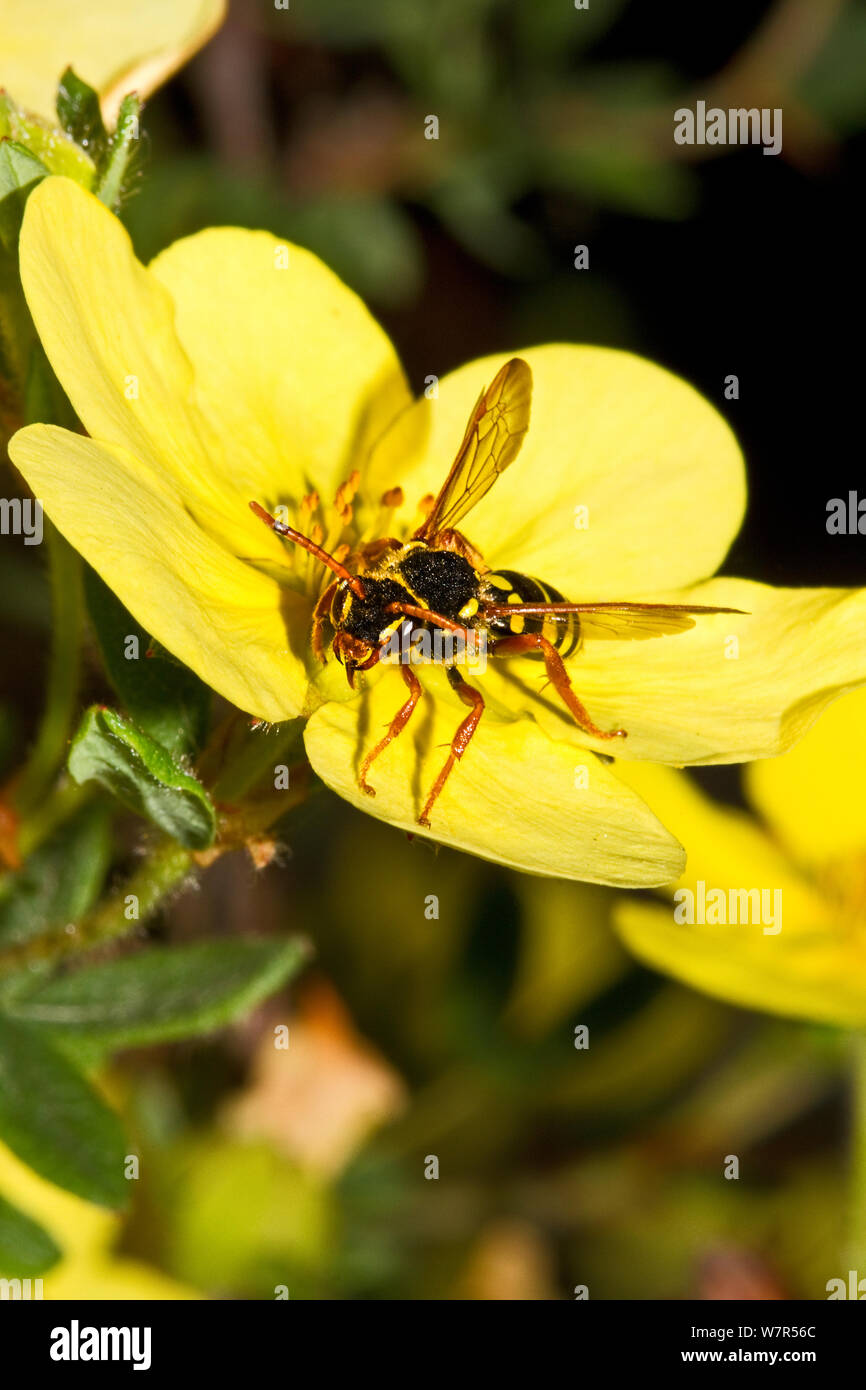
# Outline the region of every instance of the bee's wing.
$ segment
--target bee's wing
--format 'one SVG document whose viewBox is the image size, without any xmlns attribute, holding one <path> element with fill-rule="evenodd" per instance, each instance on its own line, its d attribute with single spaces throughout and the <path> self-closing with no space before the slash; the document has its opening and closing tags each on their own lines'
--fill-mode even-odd
<svg viewBox="0 0 866 1390">
<path fill-rule="evenodd" d="M 517 456 L 529 423 L 532 386 L 532 376 L 528 364 L 520 358 L 513 358 L 502 367 L 489 387 L 481 393 L 470 417 L 462 443 L 444 484 L 423 524 L 413 537 L 433 545 L 439 532 L 456 525 L 489 490 L 497 478 Z"/>
<path fill-rule="evenodd" d="M 527 604 L 486 605 L 484 611 L 489 617 L 531 615 L 566 619 L 572 615 L 579 615 L 581 633 L 586 639 L 644 640 L 659 636 L 681 633 L 695 627 L 695 618 L 703 615 L 743 612 L 737 609 L 696 605 L 673 605 L 646 603 L 552 604 Z"/>
</svg>

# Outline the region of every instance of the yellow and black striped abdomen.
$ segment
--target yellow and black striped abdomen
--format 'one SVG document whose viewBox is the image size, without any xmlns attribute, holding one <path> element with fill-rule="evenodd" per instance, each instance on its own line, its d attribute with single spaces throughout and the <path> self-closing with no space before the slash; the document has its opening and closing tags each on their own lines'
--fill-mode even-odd
<svg viewBox="0 0 866 1390">
<path fill-rule="evenodd" d="M 565 658 L 573 653 L 580 643 L 580 622 L 577 614 L 550 616 L 516 614 L 510 618 L 503 617 L 490 619 L 490 631 L 493 636 L 514 636 L 526 633 L 541 633 Z M 483 575 L 492 601 L 503 604 L 560 604 L 568 601 L 558 589 L 533 577 L 511 570 L 500 570 Z"/>
</svg>

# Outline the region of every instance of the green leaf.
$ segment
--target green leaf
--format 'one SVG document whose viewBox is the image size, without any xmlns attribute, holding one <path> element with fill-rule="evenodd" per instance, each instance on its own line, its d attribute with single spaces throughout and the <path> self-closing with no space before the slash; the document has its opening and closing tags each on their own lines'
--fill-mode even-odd
<svg viewBox="0 0 866 1390">
<path fill-rule="evenodd" d="M 187 849 L 203 849 L 212 843 L 216 828 L 216 815 L 212 802 L 199 782 L 180 767 L 162 746 L 115 712 L 95 705 L 87 711 L 73 740 L 68 762 L 69 773 L 80 784 L 94 779 L 133 811 L 148 818 Z"/>
<path fill-rule="evenodd" d="M 100 169 L 100 175 L 93 192 L 111 209 L 119 206 L 125 189 L 127 176 L 133 161 L 139 137 L 139 119 L 141 104 L 136 93 L 129 93 L 123 99 L 119 109 L 116 128 L 108 141 Z"/>
<path fill-rule="evenodd" d="M 110 859 L 109 812 L 105 806 L 91 803 L 67 821 L 30 855 L 21 869 L 5 877 L 0 888 L 0 947 L 16 945 L 80 919 L 96 901 L 104 881 Z"/>
<path fill-rule="evenodd" d="M 85 567 L 84 584 L 87 605 L 109 678 L 121 701 L 136 725 L 175 757 L 195 754 L 205 741 L 212 694 L 193 672 L 159 649 L 149 656 L 151 638 L 91 567 Z"/>
<path fill-rule="evenodd" d="M 303 940 L 246 940 L 202 943 L 180 947 L 155 947 L 120 960 L 102 963 L 61 976 L 17 993 L 7 1004 L 11 1014 L 30 1025 L 68 1035 L 96 1039 L 110 1047 L 141 1045 L 187 1037 L 218 1028 L 245 1014 L 296 974 L 307 958 L 309 949 Z"/>
<path fill-rule="evenodd" d="M 74 1065 L 48 1041 L 44 1032 L 0 1014 L 0 1137 L 20 1158 L 44 1178 L 86 1199 L 111 1207 L 123 1206 L 128 1193 L 123 1169 L 127 1146 L 120 1122 Z"/>
<path fill-rule="evenodd" d="M 27 196 L 32 189 L 49 172 L 44 164 L 22 145 L 10 139 L 1 139 L 0 144 L 0 242 L 6 250 L 13 251 L 16 247 Z"/>
<path fill-rule="evenodd" d="M 59 1260 L 62 1253 L 50 1236 L 33 1220 L 0 1196 L 0 1276 L 26 1278 L 42 1274 Z"/>
<path fill-rule="evenodd" d="M 88 151 L 91 156 L 98 159 L 104 150 L 107 142 L 107 133 L 104 126 L 97 92 L 75 74 L 71 67 L 67 67 L 60 80 L 56 102 L 58 117 L 63 128 L 79 146 Z"/>
<path fill-rule="evenodd" d="M 70 137 L 55 124 L 22 109 L 7 95 L 0 90 L 0 140 L 10 139 L 23 147 L 44 165 L 48 172 L 72 178 L 90 190 L 95 172 L 93 161 L 85 150 L 81 149 Z"/>
</svg>

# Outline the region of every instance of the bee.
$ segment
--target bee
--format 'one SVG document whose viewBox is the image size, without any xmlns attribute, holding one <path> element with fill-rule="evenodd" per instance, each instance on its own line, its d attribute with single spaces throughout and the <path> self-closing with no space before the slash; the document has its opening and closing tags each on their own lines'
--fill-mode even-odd
<svg viewBox="0 0 866 1390">
<path fill-rule="evenodd" d="M 549 582 L 509 569 L 493 570 L 457 527 L 517 457 L 529 427 L 533 377 L 527 362 L 512 357 L 478 397 L 453 464 L 423 522 L 405 542 L 388 536 L 360 546 L 343 564 L 309 538 L 271 516 L 258 502 L 249 505 L 274 532 L 309 552 L 336 576 L 321 593 L 313 613 L 312 646 L 319 659 L 328 661 L 325 632 L 331 628 L 330 653 L 343 665 L 352 688 L 357 674 L 376 666 L 397 631 L 454 634 L 472 651 L 481 639 L 489 657 L 527 657 L 544 663 L 547 679 L 579 727 L 592 738 L 608 742 L 627 738 L 624 728 L 605 730 L 596 725 L 573 688 L 564 660 L 592 638 L 644 639 L 689 630 L 700 615 L 742 611 L 708 606 L 617 602 L 571 602 Z M 461 675 L 452 639 L 450 654 L 441 658 L 451 687 L 469 711 L 452 737 L 449 754 L 425 801 L 417 823 L 429 829 L 431 812 L 456 763 L 464 757 L 485 710 L 483 695 Z M 373 763 L 405 728 L 423 694 L 422 686 L 410 661 L 402 660 L 399 669 L 409 692 L 383 737 L 363 758 L 357 781 L 364 794 L 376 796 L 367 776 Z"/>
</svg>

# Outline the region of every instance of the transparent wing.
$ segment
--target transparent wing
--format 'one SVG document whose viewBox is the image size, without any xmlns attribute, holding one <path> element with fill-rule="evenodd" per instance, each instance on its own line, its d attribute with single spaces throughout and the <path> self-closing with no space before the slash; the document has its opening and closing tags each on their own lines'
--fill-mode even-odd
<svg viewBox="0 0 866 1390">
<path fill-rule="evenodd" d="M 529 425 L 532 385 L 531 369 L 523 359 L 513 358 L 502 367 L 489 387 L 481 393 L 470 417 L 462 443 L 444 484 L 430 512 L 414 538 L 432 544 L 437 534 L 456 525 L 489 490 L 499 475 L 511 464 L 518 453 Z"/>
<path fill-rule="evenodd" d="M 489 617 L 506 617 L 523 615 L 566 619 L 572 615 L 579 615 L 581 634 L 588 639 L 644 640 L 659 636 L 676 634 L 694 628 L 697 616 L 723 613 L 735 614 L 743 611 L 730 608 L 693 605 L 676 605 L 629 603 L 573 604 L 529 604 L 485 605 L 484 612 Z"/>
</svg>

